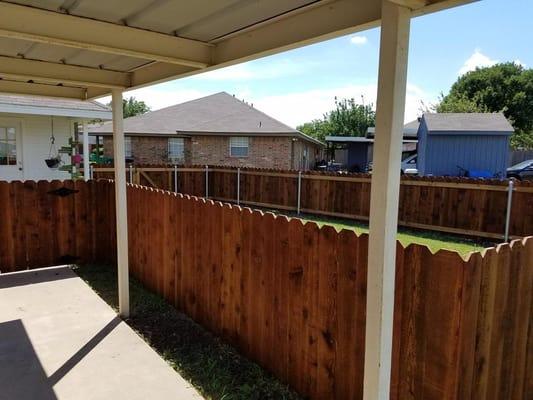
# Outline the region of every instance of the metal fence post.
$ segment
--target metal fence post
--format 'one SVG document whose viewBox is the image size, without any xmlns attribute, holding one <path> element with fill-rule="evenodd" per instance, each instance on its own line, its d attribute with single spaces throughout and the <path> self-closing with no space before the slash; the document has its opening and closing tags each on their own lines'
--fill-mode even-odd
<svg viewBox="0 0 533 400">
<path fill-rule="evenodd" d="M 514 188 L 514 180 L 510 179 L 508 183 L 508 193 L 507 204 L 506 215 L 505 228 L 504 241 L 507 242 L 509 241 L 509 236 L 510 222 L 512 207 L 512 195 Z"/>
<path fill-rule="evenodd" d="M 92 180 L 93 180 L 94 171 L 94 167 L 93 165 L 89 165 L 89 179 Z"/>
<path fill-rule="evenodd" d="M 206 165 L 205 168 L 205 194 L 206 200 L 209 196 L 209 188 L 208 165 Z"/>
<path fill-rule="evenodd" d="M 298 173 L 298 180 L 297 199 L 297 212 L 298 216 L 300 214 L 301 202 L 301 185 L 302 173 L 300 170 Z"/>
<path fill-rule="evenodd" d="M 178 188 L 177 183 L 178 183 L 177 179 L 178 179 L 177 169 L 177 165 L 174 165 L 174 192 L 176 193 L 178 192 Z"/>
<path fill-rule="evenodd" d="M 237 170 L 237 205 L 241 204 L 240 203 L 240 167 L 238 167 Z"/>
<path fill-rule="evenodd" d="M 129 166 L 129 183 L 132 184 L 133 184 L 133 167 L 131 163 Z"/>
</svg>

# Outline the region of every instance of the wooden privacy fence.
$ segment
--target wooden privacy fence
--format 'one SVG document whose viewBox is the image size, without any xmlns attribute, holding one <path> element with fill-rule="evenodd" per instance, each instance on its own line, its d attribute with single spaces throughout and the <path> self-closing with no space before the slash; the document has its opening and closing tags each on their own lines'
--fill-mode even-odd
<svg viewBox="0 0 533 400">
<path fill-rule="evenodd" d="M 369 217 L 371 176 L 362 174 L 338 174 L 330 173 L 263 170 L 213 167 L 160 167 L 154 166 L 138 167 L 130 166 L 127 174 L 130 182 L 177 192 L 245 205 L 348 218 L 366 221 Z M 509 200 L 509 182 L 499 180 L 478 180 L 462 178 L 420 178 L 404 177 L 401 182 L 399 216 L 399 225 L 408 227 L 497 239 L 505 238 L 506 229 L 511 237 L 521 237 L 533 234 L 533 182 L 516 182 Z M 113 177 L 113 168 L 94 168 L 93 175 L 96 179 Z"/>
<path fill-rule="evenodd" d="M 129 186 L 128 191 L 130 255 L 130 271 L 146 286 L 260 363 L 304 395 L 314 399 L 362 399 L 368 235 L 357 236 L 351 231 L 337 232 L 333 229 L 270 214 L 148 188 Z M 473 254 L 465 261 L 456 252 L 443 251 L 433 254 L 425 246 L 411 245 L 405 248 L 398 244 L 394 330 L 392 399 L 529 399 L 533 391 L 533 324 L 532 320 L 533 262 L 533 237 Z"/>
<path fill-rule="evenodd" d="M 21 182 L 17 181 L 9 183 L 0 181 L 0 272 L 8 272 L 76 262 L 113 262 L 116 251 L 114 232 L 109 230 L 109 223 L 115 223 L 114 200 L 106 191 L 113 191 L 113 187 L 92 182 L 29 181 Z"/>
<path fill-rule="evenodd" d="M 363 381 L 367 259 L 368 235 L 356 236 L 352 231 L 340 231 L 270 214 L 179 194 L 130 185 L 128 189 L 129 255 L 131 272 L 146 286 L 260 363 L 304 395 L 314 399 L 361 399 Z M 533 306 L 533 237 L 471 255 L 466 261 L 456 253 L 444 250 L 432 255 L 425 246 L 411 245 L 405 248 L 398 244 L 397 255 L 393 356 L 392 399 L 531 399 L 533 392 Z M 105 262 L 114 257 L 114 192 L 112 182 L 65 182 L 64 187 L 79 190 L 76 194 L 61 198 L 48 193 L 64 184 L 35 182 L 0 184 L 0 198 L 3 202 L 0 253 L 4 264 L 17 259 L 9 254 L 25 254 L 26 266 L 54 265 L 56 257 L 71 254 L 89 262 Z M 48 258 L 38 259 L 28 254 L 37 253 L 37 249 L 53 249 Z M 22 240 L 6 240 L 14 233 Z"/>
</svg>

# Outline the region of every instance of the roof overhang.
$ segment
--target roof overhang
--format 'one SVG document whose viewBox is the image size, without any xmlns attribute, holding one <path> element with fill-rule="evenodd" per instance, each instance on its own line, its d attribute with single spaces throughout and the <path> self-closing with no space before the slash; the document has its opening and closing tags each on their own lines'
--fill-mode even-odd
<svg viewBox="0 0 533 400">
<path fill-rule="evenodd" d="M 88 120 L 100 119 L 103 120 L 112 120 L 112 115 L 111 111 L 82 110 L 78 109 L 57 107 L 46 107 L 0 103 L 0 113 L 50 116 L 58 116 L 76 118 Z"/>
<path fill-rule="evenodd" d="M 113 89 L 132 89 L 204 72 L 377 26 L 381 17 L 381 0 L 298 0 L 272 1 L 259 6 L 254 2 L 239 0 L 227 0 L 215 2 L 200 1 L 196 2 L 139 0 L 131 3 L 100 0 L 64 0 L 43 0 L 39 2 L 28 0 L 17 0 L 12 2 L 0 1 L 0 92 L 5 92 L 85 99 L 108 96 Z M 411 8 L 416 16 L 471 2 L 476 0 L 390 0 Z"/>
</svg>

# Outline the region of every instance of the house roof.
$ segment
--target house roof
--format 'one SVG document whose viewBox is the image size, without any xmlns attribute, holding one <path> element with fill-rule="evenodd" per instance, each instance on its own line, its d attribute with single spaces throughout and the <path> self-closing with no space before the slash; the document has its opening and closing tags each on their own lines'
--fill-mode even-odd
<svg viewBox="0 0 533 400">
<path fill-rule="evenodd" d="M 471 132 L 501 133 L 510 134 L 515 130 L 513 128 L 502 113 L 424 113 L 423 118 L 429 132 L 454 132 L 458 133 Z"/>
<path fill-rule="evenodd" d="M 420 123 L 421 122 L 417 119 L 416 119 L 405 124 L 403 130 L 403 137 L 405 138 L 409 138 L 416 139 L 418 135 L 418 130 Z M 374 138 L 375 134 L 375 127 L 368 127 L 366 137 L 369 138 Z"/>
<path fill-rule="evenodd" d="M 225 92 L 215 94 L 140 115 L 124 119 L 124 133 L 131 135 L 174 135 L 178 134 L 187 135 L 193 134 L 198 135 L 235 135 L 258 136 L 295 136 L 318 144 L 322 143 L 298 131 L 269 116 L 246 103 Z M 112 134 L 112 123 L 106 123 L 100 126 L 90 127 L 90 134 Z"/>
<path fill-rule="evenodd" d="M 87 101 L 72 99 L 65 99 L 49 97 L 8 94 L 0 94 L 0 113 L 41 115 L 47 115 L 109 120 L 112 116 L 111 108 L 95 101 Z"/>
</svg>

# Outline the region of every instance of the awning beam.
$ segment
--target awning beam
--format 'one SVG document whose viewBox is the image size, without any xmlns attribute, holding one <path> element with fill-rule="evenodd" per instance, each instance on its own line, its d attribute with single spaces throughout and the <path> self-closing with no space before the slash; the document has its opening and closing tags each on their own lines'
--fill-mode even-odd
<svg viewBox="0 0 533 400">
<path fill-rule="evenodd" d="M 104 53 L 113 54 L 197 68 L 204 68 L 211 63 L 211 56 L 212 46 L 206 43 L 154 32 L 96 20 L 8 3 L 0 1 L 0 37 L 26 40 L 35 42 L 88 50 Z M 19 23 L 24 20 L 24 24 Z"/>
</svg>

